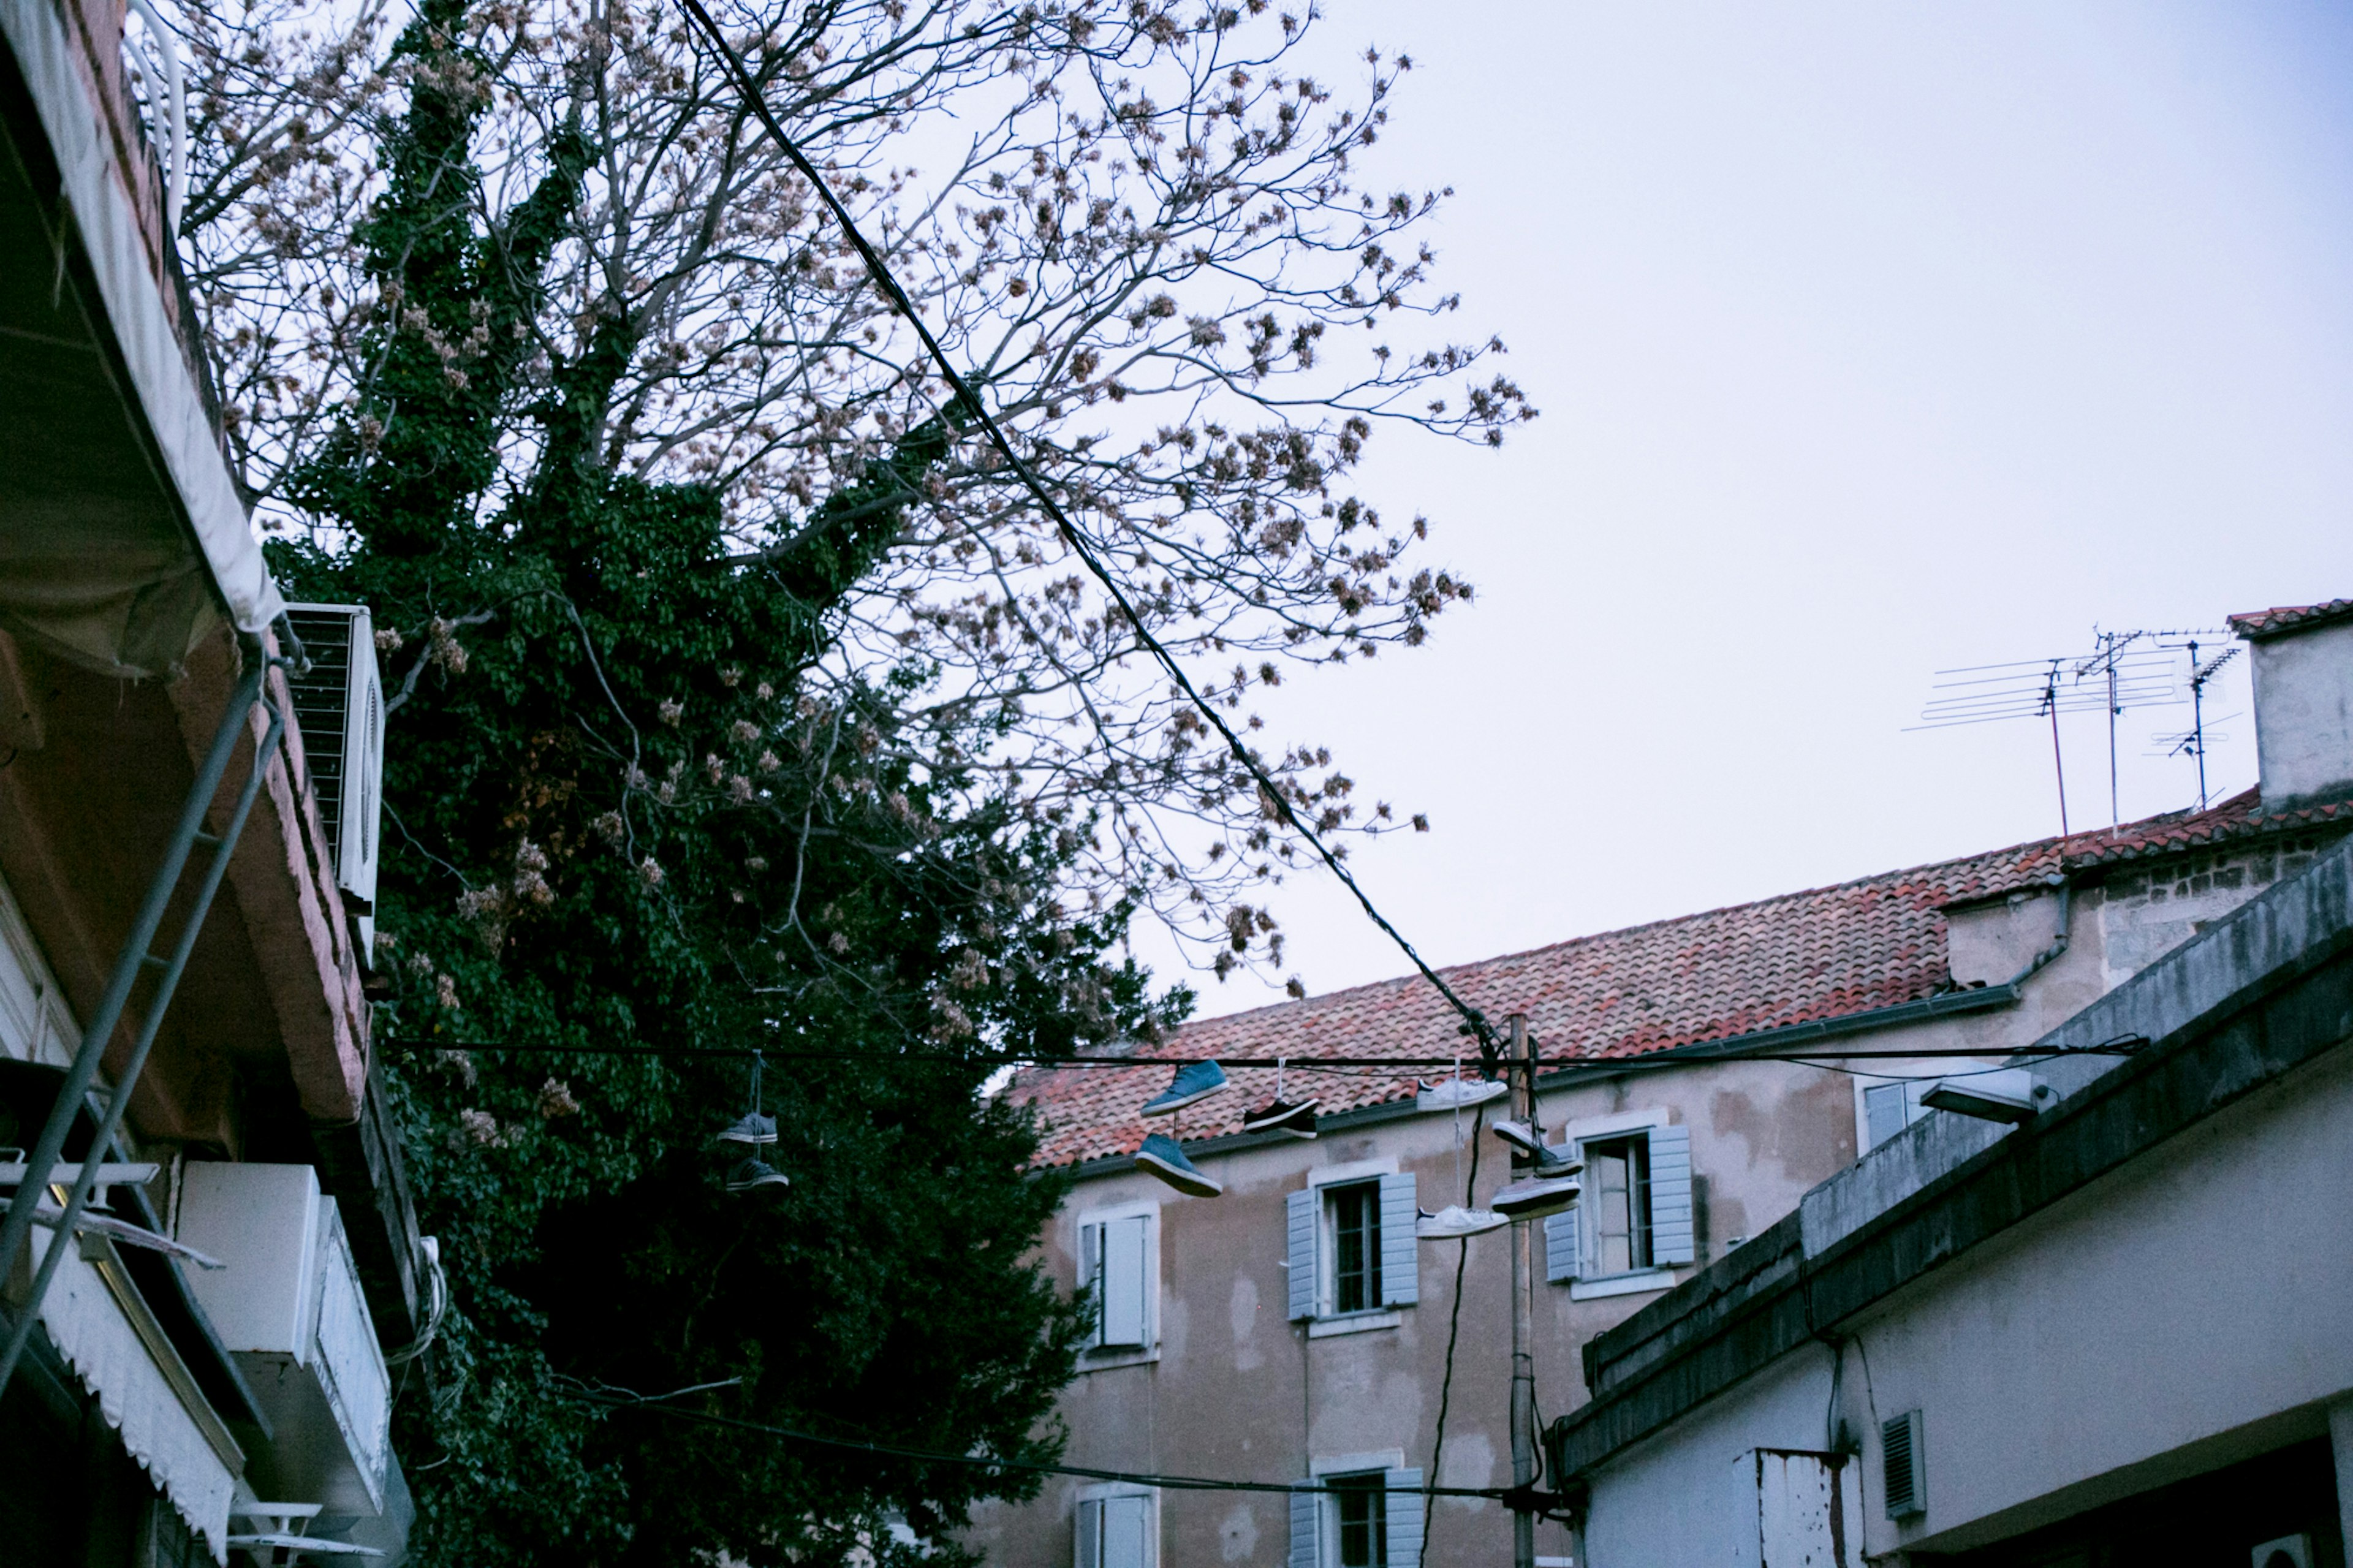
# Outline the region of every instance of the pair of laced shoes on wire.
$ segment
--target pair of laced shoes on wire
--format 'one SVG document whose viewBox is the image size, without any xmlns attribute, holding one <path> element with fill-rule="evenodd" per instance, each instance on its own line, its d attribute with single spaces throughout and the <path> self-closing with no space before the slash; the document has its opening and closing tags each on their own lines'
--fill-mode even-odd
<svg viewBox="0 0 2353 1568">
<path fill-rule="evenodd" d="M 1175 1137 L 1156 1132 L 1147 1136 L 1134 1156 L 1138 1164 L 1181 1192 L 1200 1197 L 1220 1194 L 1223 1185 L 1191 1163 Z M 1177 1068 L 1168 1089 L 1146 1101 L 1140 1110 L 1145 1117 L 1173 1116 L 1183 1109 L 1232 1087 L 1229 1079 L 1215 1059 L 1185 1064 Z M 1276 1092 L 1272 1100 L 1243 1116 L 1243 1132 L 1277 1132 L 1302 1139 L 1314 1139 L 1318 1097 L 1285 1098 L 1282 1081 L 1282 1068 L 1278 1063 Z"/>
</svg>

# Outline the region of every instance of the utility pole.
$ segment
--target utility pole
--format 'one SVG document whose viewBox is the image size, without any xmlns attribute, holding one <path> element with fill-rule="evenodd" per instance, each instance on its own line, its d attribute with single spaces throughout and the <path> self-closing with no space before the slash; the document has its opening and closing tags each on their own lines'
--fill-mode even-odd
<svg viewBox="0 0 2353 1568">
<path fill-rule="evenodd" d="M 1532 1220 L 1522 1216 L 1512 1221 L 1512 1374 L 1510 1394 L 1510 1436 L 1514 1486 L 1523 1490 L 1533 1486 L 1536 1474 L 1536 1420 L 1532 1350 L 1533 1317 Z M 1532 1130 L 1537 1127 L 1535 1088 L 1535 1053 L 1525 1014 L 1514 1013 L 1507 1017 L 1513 1063 L 1509 1073 L 1513 1116 Z M 1535 1515 L 1522 1507 L 1514 1511 L 1514 1568 L 1535 1568 Z M 1515 1149 L 1513 1159 L 1514 1179 L 1533 1173 L 1533 1161 Z"/>
</svg>

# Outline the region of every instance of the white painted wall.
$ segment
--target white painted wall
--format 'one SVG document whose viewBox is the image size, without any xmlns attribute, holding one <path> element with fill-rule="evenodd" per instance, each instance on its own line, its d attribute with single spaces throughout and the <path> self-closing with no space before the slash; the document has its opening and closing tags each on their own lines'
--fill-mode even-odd
<svg viewBox="0 0 2353 1568">
<path fill-rule="evenodd" d="M 2353 1149 L 2353 1049 L 2344 1048 L 2094 1184 L 1957 1263 L 1906 1288 L 1852 1331 L 1837 1413 L 1865 1443 L 1865 1551 L 1957 1550 L 1982 1544 L 2327 1429 L 2327 1406 L 2353 1389 L 2353 1205 L 2346 1203 L 2346 1157 Z M 1588 1568 L 1716 1568 L 1732 1560 L 1736 1456 L 1758 1446 L 1820 1447 L 1831 1410 L 1831 1352 L 1808 1345 L 1597 1473 L 1587 1539 Z M 1926 1512 L 1900 1526 L 1884 1519 L 1876 1443 L 1877 1423 L 1915 1407 L 1923 1412 Z"/>
<path fill-rule="evenodd" d="M 2262 795 L 2266 805 L 2312 796 L 2353 783 L 2353 619 L 2253 644 L 2253 683 Z"/>
</svg>

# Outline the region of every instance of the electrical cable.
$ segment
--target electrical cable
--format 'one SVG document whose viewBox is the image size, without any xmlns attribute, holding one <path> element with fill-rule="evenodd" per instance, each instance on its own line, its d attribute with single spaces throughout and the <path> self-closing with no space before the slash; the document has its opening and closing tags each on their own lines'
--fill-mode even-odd
<svg viewBox="0 0 2353 1568">
<path fill-rule="evenodd" d="M 586 1392 L 561 1396 L 610 1409 L 641 1411 L 691 1423 L 745 1431 L 817 1446 L 922 1462 L 1044 1475 L 1060 1475 L 1176 1490 L 1271 1493 L 1291 1495 L 1340 1490 L 1324 1483 L 1256 1482 L 1198 1477 L 1132 1472 L 943 1452 L 823 1436 L 782 1426 L 678 1408 L 636 1397 L 626 1399 Z M 1511 1495 L 1510 1488 L 1447 1488 L 1431 1485 L 1415 1489 L 1392 1489 L 1428 1497 L 1455 1497 L 1500 1501 Z"/>
<path fill-rule="evenodd" d="M 1148 629 L 1128 596 L 1028 463 L 1017 452 L 998 423 L 947 355 L 887 266 L 811 161 L 788 136 L 769 108 L 757 83 L 700 0 L 680 0 L 723 57 L 740 93 L 780 150 L 812 187 L 863 260 L 877 287 L 914 331 L 966 412 L 980 424 L 998 454 L 1005 459 L 1134 631 L 1137 640 L 1227 744 L 1231 754 L 1280 812 L 1286 825 L 1318 855 L 1377 926 L 1461 1016 L 1478 1040 L 1483 1058 L 1492 1068 L 1500 1055 L 1501 1038 L 1482 1013 L 1461 999 L 1377 908 L 1323 838 L 1296 813 L 1290 800 L 1228 721 L 1200 692 L 1170 651 Z"/>
<path fill-rule="evenodd" d="M 1436 1420 L 1430 1478 L 1434 1484 L 1440 1476 L 1454 1369 L 1467 1267 L 1469 1236 L 1460 1239 L 1441 1385 L 1440 1401 Z M 1485 1106 L 1476 1106 L 1472 1131 L 1472 1164 L 1463 1193 L 1462 1205 L 1467 1209 L 1473 1207 Z M 1434 1521 L 1430 1510 L 1425 1510 L 1422 1537 L 1415 1568 L 1425 1568 L 1430 1535 Z"/>
<path fill-rule="evenodd" d="M 895 1061 L 950 1065 L 1107 1069 L 1138 1066 L 1187 1066 L 1208 1058 L 1225 1068 L 1274 1069 L 1285 1064 L 1295 1073 L 1355 1068 L 1425 1068 L 1448 1067 L 1456 1058 L 1426 1056 L 1303 1058 L 1296 1056 L 1256 1058 L 1101 1054 L 1047 1058 L 1010 1054 L 899 1051 L 885 1054 L 844 1047 L 609 1047 L 523 1044 L 405 1037 L 385 1041 L 385 1048 L 587 1056 L 741 1058 L 763 1055 L 788 1060 L 857 1061 L 880 1066 Z M 1741 1052 L 1718 1058 L 1655 1057 L 1556 1058 L 1551 1075 L 1575 1070 L 1614 1073 L 1708 1065 L 1723 1061 L 1777 1061 L 1818 1066 L 1832 1061 L 1873 1059 L 1922 1060 L 1943 1058 L 1978 1059 L 1996 1054 L 2040 1059 L 2084 1056 L 2127 1058 L 2147 1044 L 2145 1038 L 2134 1037 L 2096 1047 L 2027 1047 L 2000 1054 L 1982 1048 L 1891 1049 L 1837 1051 Z M 1895 1078 L 1902 1075 L 1859 1073 L 1854 1076 Z"/>
</svg>

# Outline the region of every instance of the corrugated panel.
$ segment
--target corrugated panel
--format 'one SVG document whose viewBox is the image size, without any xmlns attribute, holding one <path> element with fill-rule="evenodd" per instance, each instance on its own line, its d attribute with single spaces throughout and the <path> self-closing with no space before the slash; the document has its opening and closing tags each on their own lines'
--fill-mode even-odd
<svg viewBox="0 0 2353 1568">
<path fill-rule="evenodd" d="M 1649 1136 L 1652 1261 L 1659 1266 L 1686 1265 L 1695 1261 L 1696 1249 L 1689 1128 L 1681 1126 L 1654 1127 Z"/>
<path fill-rule="evenodd" d="M 1418 1206 L 1416 1178 L 1410 1173 L 1383 1175 L 1379 1182 L 1381 1237 L 1380 1241 L 1382 1306 L 1417 1305 L 1419 1298 L 1419 1255 L 1416 1227 Z"/>
<path fill-rule="evenodd" d="M 1289 1194 L 1286 1200 L 1288 1280 L 1288 1317 L 1294 1321 L 1315 1316 L 1317 1290 L 1316 1270 L 1317 1241 L 1316 1230 L 1318 1194 L 1311 1188 Z"/>
<path fill-rule="evenodd" d="M 1578 1210 L 1573 1207 L 1546 1216 L 1544 1221 L 1546 1250 L 1546 1279 L 1551 1282 L 1564 1282 L 1578 1277 L 1580 1264 L 1579 1250 Z"/>
<path fill-rule="evenodd" d="M 1147 1217 L 1140 1215 L 1111 1221 L 1102 1226 L 1103 1287 L 1100 1320 L 1103 1345 L 1138 1348 L 1148 1343 L 1148 1308 L 1151 1282 L 1148 1277 Z"/>
<path fill-rule="evenodd" d="M 1423 1472 L 1417 1468 L 1391 1468 L 1384 1473 L 1387 1562 L 1397 1565 L 1419 1564 L 1421 1555 L 1426 1500 L 1419 1490 L 1423 1485 Z"/>
<path fill-rule="evenodd" d="M 1290 1499 L 1290 1547 L 1287 1568 L 1321 1568 L 1319 1534 L 1323 1500 L 1320 1493 L 1311 1490 L 1293 1491 Z"/>
</svg>

